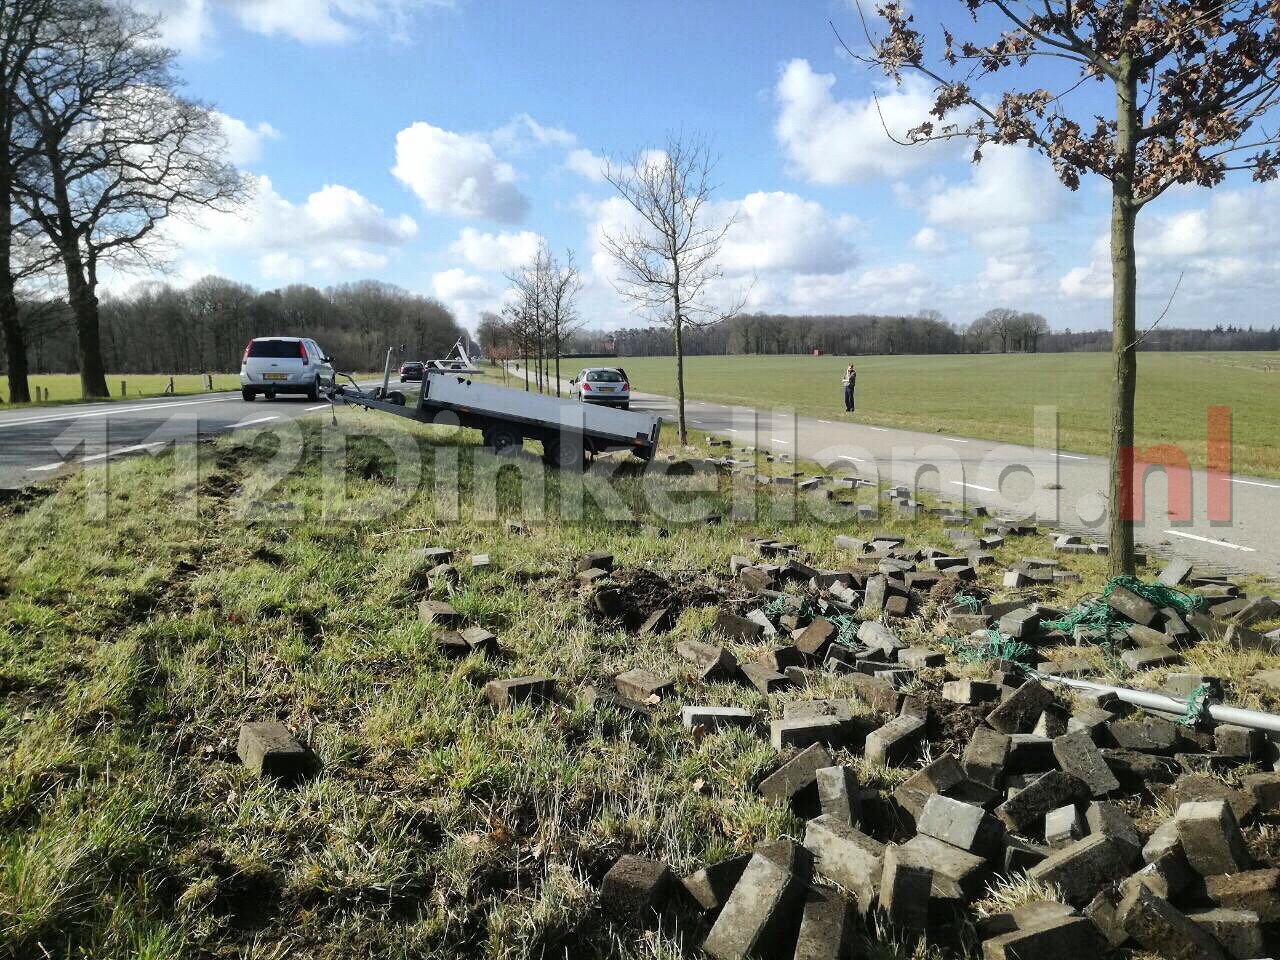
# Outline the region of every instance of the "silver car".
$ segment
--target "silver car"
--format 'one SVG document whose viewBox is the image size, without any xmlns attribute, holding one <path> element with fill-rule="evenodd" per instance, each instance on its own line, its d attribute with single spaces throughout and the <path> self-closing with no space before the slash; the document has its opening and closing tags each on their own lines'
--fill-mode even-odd
<svg viewBox="0 0 1280 960">
<path fill-rule="evenodd" d="M 270 400 L 281 394 L 301 394 L 312 400 L 319 399 L 320 391 L 333 385 L 335 375 L 331 360 L 313 339 L 295 337 L 265 337 L 252 339 L 245 348 L 240 377 L 244 401 L 253 401 L 260 393 Z"/>
<path fill-rule="evenodd" d="M 570 399 L 579 399 L 583 402 L 613 406 L 629 410 L 630 392 L 630 385 L 622 368 L 608 367 L 584 368 L 570 383 Z"/>
</svg>

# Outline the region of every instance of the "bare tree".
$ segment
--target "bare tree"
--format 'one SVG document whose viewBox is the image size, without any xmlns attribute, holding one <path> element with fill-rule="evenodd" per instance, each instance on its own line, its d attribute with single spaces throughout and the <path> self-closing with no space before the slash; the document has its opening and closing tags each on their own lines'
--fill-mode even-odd
<svg viewBox="0 0 1280 960">
<path fill-rule="evenodd" d="M 989 335 L 999 340 L 1002 353 L 1008 353 L 1011 338 L 1015 335 L 1019 316 L 1018 312 L 1009 308 L 993 308 L 985 313 L 981 319 L 984 323 L 984 327 Z"/>
<path fill-rule="evenodd" d="M 987 143 L 1027 145 L 1048 157 L 1065 186 L 1076 190 L 1084 174 L 1096 174 L 1111 184 L 1111 235 L 1113 384 L 1109 500 L 1109 551 L 1112 573 L 1134 573 L 1133 496 L 1134 412 L 1137 372 L 1137 265 L 1134 242 L 1138 212 L 1175 184 L 1215 187 L 1234 171 L 1249 172 L 1256 181 L 1274 180 L 1280 172 L 1280 130 L 1271 123 L 1280 104 L 1280 7 L 1275 2 L 1179 0 L 960 0 L 959 7 L 973 22 L 974 37 L 989 29 L 989 38 L 960 40 L 944 27 L 937 28 L 938 50 L 927 56 L 925 37 L 901 2 L 890 2 L 879 9 L 887 34 L 877 39 L 866 29 L 869 52 L 852 55 L 898 79 L 907 71 L 928 77 L 936 86 L 932 115 L 907 134 L 908 143 L 962 137 L 975 141 L 974 161 Z M 994 91 L 991 78 L 1006 71 L 1019 72 L 1033 62 L 1044 72 L 1023 86 Z M 1113 96 L 1113 113 L 1102 117 L 1094 85 L 1104 85 Z M 1057 81 L 1053 90 L 1042 85 L 1046 77 Z"/>
<path fill-rule="evenodd" d="M 1018 315 L 1019 333 L 1022 340 L 1022 349 L 1027 352 L 1037 353 L 1040 339 L 1049 333 L 1049 324 L 1045 317 L 1035 312 L 1025 312 Z"/>
<path fill-rule="evenodd" d="M 745 302 L 745 294 L 726 307 L 718 305 L 713 288 L 722 275 L 716 259 L 735 218 L 717 218 L 709 206 L 715 188 L 711 181 L 714 161 L 707 143 L 700 137 L 669 134 L 663 152 L 641 151 L 624 160 L 607 160 L 603 175 L 638 216 L 639 224 L 620 228 L 604 236 L 604 245 L 619 265 L 621 274 L 614 287 L 633 302 L 638 310 L 672 327 L 675 345 L 679 443 L 685 444 L 688 437 L 685 402 L 683 333 L 686 327 L 710 326 L 738 313 Z"/>
<path fill-rule="evenodd" d="M 204 208 L 227 209 L 242 197 L 246 182 L 224 159 L 226 145 L 220 124 L 208 107 L 180 96 L 173 68 L 174 52 L 156 43 L 156 21 L 100 0 L 82 0 L 68 6 L 50 41 L 33 55 L 23 74 L 23 109 L 36 141 L 36 160 L 19 188 L 20 203 L 56 248 L 66 274 L 68 301 L 76 320 L 83 396 L 108 396 L 102 352 L 97 291 L 100 267 L 106 263 L 149 262 L 156 252 L 145 242 L 167 217 L 190 215 Z"/>
<path fill-rule="evenodd" d="M 581 287 L 581 279 L 577 269 L 572 251 L 567 251 L 564 262 L 553 256 L 547 258 L 547 269 L 545 307 L 550 344 L 554 355 L 556 394 L 560 395 L 560 362 L 565 342 L 582 326 L 576 310 L 576 299 Z"/>
<path fill-rule="evenodd" d="M 16 215 L 15 191 L 24 169 L 32 160 L 33 144 L 21 104 L 24 75 L 43 44 L 48 41 L 50 24 L 58 19 L 62 0 L 4 0 L 0 5 L 0 327 L 7 364 L 11 402 L 30 402 L 28 351 L 17 296 L 17 286 L 21 280 L 49 265 L 48 250 L 42 250 L 24 217 Z"/>
</svg>

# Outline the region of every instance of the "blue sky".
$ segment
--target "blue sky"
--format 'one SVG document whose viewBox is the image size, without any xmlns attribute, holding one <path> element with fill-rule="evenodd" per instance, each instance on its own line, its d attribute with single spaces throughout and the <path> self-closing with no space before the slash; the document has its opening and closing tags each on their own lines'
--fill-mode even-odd
<svg viewBox="0 0 1280 960">
<path fill-rule="evenodd" d="M 486 2 L 471 0 L 145 0 L 166 17 L 165 38 L 179 49 L 188 91 L 222 112 L 234 159 L 255 178 L 255 199 L 237 216 L 208 216 L 167 229 L 171 281 L 183 284 L 213 271 L 266 289 L 297 281 L 323 286 L 372 276 L 440 297 L 468 324 L 503 301 L 504 277 L 543 235 L 559 253 L 571 248 L 585 275 L 580 309 L 591 327 L 608 328 L 638 322 L 610 282 L 613 270 L 598 237 L 626 220 L 620 203 L 598 176 L 598 158 L 659 146 L 669 129 L 702 133 L 720 154 L 716 213 L 738 217 L 723 256 L 726 295 L 750 289 L 750 308 L 792 313 L 937 311 L 964 323 L 994 305 L 1039 310 L 1057 329 L 1107 326 L 1106 185 L 1093 180 L 1074 195 L 1058 184 L 1046 162 L 1022 148 L 992 148 L 976 167 L 958 146 L 899 147 L 886 137 L 870 94 L 881 90 L 880 107 L 892 128 L 906 130 L 926 113 L 930 91 L 919 82 L 896 88 L 844 57 L 827 22 L 833 19 L 852 43 L 859 31 L 847 0 L 775 3 Z M 1186 277 L 1165 325 L 1274 322 L 1280 191 L 1239 180 L 1212 192 L 1173 192 L 1145 211 L 1139 238 L 1144 315 L 1158 315 L 1181 272 Z M 957 0 L 915 0 L 921 22 L 964 23 Z M 114 276 L 109 286 L 122 290 L 139 277 Z"/>
</svg>

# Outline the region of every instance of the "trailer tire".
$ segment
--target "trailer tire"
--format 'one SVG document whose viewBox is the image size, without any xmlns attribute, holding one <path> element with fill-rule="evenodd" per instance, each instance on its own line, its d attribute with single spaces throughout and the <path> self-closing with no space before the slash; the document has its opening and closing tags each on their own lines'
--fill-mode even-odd
<svg viewBox="0 0 1280 960">
<path fill-rule="evenodd" d="M 390 391 L 386 396 L 386 401 L 392 404 L 402 406 L 406 406 L 406 397 L 402 392 L 396 391 Z"/>
<path fill-rule="evenodd" d="M 485 446 L 491 449 L 494 454 L 500 456 L 512 456 L 520 452 L 523 446 L 523 438 L 515 431 L 508 427 L 501 426 L 491 428 L 484 433 L 483 441 Z"/>
<path fill-rule="evenodd" d="M 581 473 L 585 468 L 586 462 L 583 440 L 580 436 L 569 434 L 559 437 L 548 438 L 544 442 L 544 461 L 549 465 L 561 470 L 573 470 Z"/>
</svg>

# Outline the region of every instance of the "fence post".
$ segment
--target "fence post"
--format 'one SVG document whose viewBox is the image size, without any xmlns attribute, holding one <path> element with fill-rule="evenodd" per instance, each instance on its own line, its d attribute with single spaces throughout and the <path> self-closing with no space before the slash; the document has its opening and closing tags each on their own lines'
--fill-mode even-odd
<svg viewBox="0 0 1280 960">
<path fill-rule="evenodd" d="M 170 375 L 164 393 L 167 395 L 173 395 L 175 391 L 174 378 Z"/>
<path fill-rule="evenodd" d="M 127 385 L 126 381 L 122 379 L 120 385 L 120 394 L 122 398 L 127 397 Z"/>
</svg>

